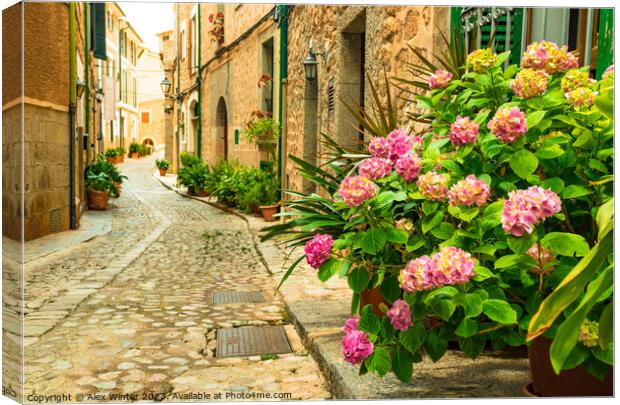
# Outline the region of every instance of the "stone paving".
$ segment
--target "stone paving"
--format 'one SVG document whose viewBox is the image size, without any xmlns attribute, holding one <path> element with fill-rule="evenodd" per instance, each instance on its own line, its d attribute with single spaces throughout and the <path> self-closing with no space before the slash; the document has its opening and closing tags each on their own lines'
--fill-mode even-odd
<svg viewBox="0 0 620 405">
<path fill-rule="evenodd" d="M 254 246 L 252 234 L 244 220 L 202 203 L 184 198 L 168 190 L 152 178 L 153 158 L 126 162 L 120 169 L 130 177 L 120 198 L 110 202 L 113 219 L 112 232 L 66 250 L 29 263 L 25 273 L 26 288 L 25 357 L 25 395 L 73 394 L 73 401 L 78 393 L 85 399 L 107 401 L 114 400 L 111 394 L 128 396 L 117 399 L 178 401 L 196 399 L 195 393 L 222 393 L 221 399 L 256 399 L 250 393 L 285 393 L 284 399 L 321 399 L 331 397 L 316 363 L 307 355 L 295 330 L 287 321 L 281 296 L 274 293 L 275 283 Z M 218 359 L 214 357 L 218 329 L 244 325 L 284 325 L 294 353 L 284 355 Z M 267 301 L 262 303 L 212 304 L 213 291 L 253 291 L 260 290 Z"/>
</svg>

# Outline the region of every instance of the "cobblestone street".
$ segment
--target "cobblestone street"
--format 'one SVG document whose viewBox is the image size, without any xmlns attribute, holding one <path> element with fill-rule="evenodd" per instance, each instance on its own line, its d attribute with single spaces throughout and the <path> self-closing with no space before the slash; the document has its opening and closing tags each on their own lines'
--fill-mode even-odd
<svg viewBox="0 0 620 405">
<path fill-rule="evenodd" d="M 132 394 L 138 399 L 179 401 L 192 392 L 231 393 L 290 393 L 292 399 L 321 399 L 330 397 L 316 363 L 307 355 L 293 326 L 288 324 L 280 295 L 274 295 L 275 283 L 254 247 L 252 235 L 242 219 L 206 204 L 182 197 L 164 187 L 151 176 L 154 169 L 153 158 L 129 161 L 120 167 L 128 177 L 120 198 L 111 200 L 112 231 L 82 244 L 36 260 L 26 266 L 25 281 L 25 399 L 31 394 L 103 394 L 109 402 L 111 394 Z M 223 358 L 215 357 L 218 329 L 244 326 L 283 325 L 293 352 L 288 354 Z M 213 304 L 213 293 L 228 291 L 261 292 L 266 302 Z"/>
</svg>

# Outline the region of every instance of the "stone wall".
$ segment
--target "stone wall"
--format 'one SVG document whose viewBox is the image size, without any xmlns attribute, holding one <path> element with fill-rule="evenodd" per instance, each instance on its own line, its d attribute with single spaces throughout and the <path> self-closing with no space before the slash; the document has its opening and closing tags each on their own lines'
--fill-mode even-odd
<svg viewBox="0 0 620 405">
<path fill-rule="evenodd" d="M 165 117 L 163 100 L 154 99 L 156 100 L 143 101 L 139 103 L 139 115 L 140 119 L 139 124 L 139 142 L 143 144 L 146 139 L 150 139 L 153 141 L 155 150 L 159 150 L 161 147 L 165 147 Z M 142 112 L 146 112 L 145 111 L 149 113 L 149 123 L 142 123 Z"/>
<path fill-rule="evenodd" d="M 219 10 L 225 13 L 224 43 L 219 47 L 212 41 L 208 32 L 212 26 L 208 21 L 208 15 L 218 11 L 218 6 L 204 4 L 201 9 L 202 27 L 202 63 L 207 65 L 203 73 L 202 92 L 202 155 L 210 162 L 218 161 L 224 157 L 224 135 L 226 140 L 227 158 L 249 166 L 258 166 L 259 162 L 268 158 L 267 153 L 244 140 L 243 131 L 254 110 L 266 110 L 268 106 L 264 99 L 269 97 L 267 91 L 258 87 L 258 80 L 268 67 L 268 47 L 272 45 L 273 69 L 273 92 L 271 108 L 277 118 L 278 104 L 279 40 L 278 31 L 271 16 L 258 25 L 261 19 L 273 9 L 273 5 L 233 4 L 220 5 Z M 247 34 L 240 42 L 236 40 Z M 224 110 L 226 125 L 224 129 Z"/>
<path fill-rule="evenodd" d="M 286 153 L 317 161 L 321 152 L 319 139 L 321 131 L 330 134 L 342 144 L 356 147 L 360 142 L 359 134 L 354 127 L 355 123 L 352 116 L 341 102 L 340 97 L 347 101 L 364 101 L 367 106 L 371 98 L 369 86 L 365 83 L 363 100 L 360 94 L 362 56 L 361 45 L 365 45 L 363 63 L 366 71 L 378 88 L 379 95 L 384 101 L 386 92 L 382 82 L 384 69 L 390 75 L 407 76 L 406 62 L 419 62 L 408 46 L 416 47 L 429 56 L 434 52 L 444 50 L 439 30 L 447 33 L 449 29 L 449 7 L 397 6 L 300 6 L 292 8 L 289 21 L 288 44 L 287 113 Z M 311 38 L 314 43 L 314 51 L 322 54 L 327 50 L 327 59 L 318 54 L 318 79 L 313 82 L 306 81 L 302 62 L 308 54 Z M 308 188 L 293 165 L 287 163 L 283 187 L 296 190 Z M 333 90 L 333 110 L 328 109 L 330 83 Z M 399 100 L 397 109 L 404 111 L 412 107 Z M 412 127 L 412 122 L 402 122 L 407 127 Z M 395 92 L 392 98 L 397 99 L 399 94 Z"/>
</svg>

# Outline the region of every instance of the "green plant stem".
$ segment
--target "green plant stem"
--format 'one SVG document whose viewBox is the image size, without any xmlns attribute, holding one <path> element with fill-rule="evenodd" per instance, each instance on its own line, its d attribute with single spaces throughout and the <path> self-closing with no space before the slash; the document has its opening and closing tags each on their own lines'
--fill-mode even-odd
<svg viewBox="0 0 620 405">
<path fill-rule="evenodd" d="M 482 330 L 477 332 L 476 335 L 480 335 L 486 333 L 501 329 L 506 327 L 510 325 L 496 325 L 496 326 L 485 329 Z"/>
</svg>

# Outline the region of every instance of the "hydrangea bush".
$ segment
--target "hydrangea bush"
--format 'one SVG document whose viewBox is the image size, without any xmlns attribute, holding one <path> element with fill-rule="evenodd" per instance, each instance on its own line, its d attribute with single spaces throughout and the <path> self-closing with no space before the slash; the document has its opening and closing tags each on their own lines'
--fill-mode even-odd
<svg viewBox="0 0 620 405">
<path fill-rule="evenodd" d="M 347 362 L 360 365 L 360 372 L 374 371 L 383 376 L 391 370 L 403 381 L 410 380 L 414 364 L 426 356 L 438 362 L 453 341 L 468 357 L 476 358 L 483 350 L 525 345 L 528 325 L 545 298 L 556 289 L 601 240 L 600 223 L 596 221 L 598 210 L 613 197 L 613 117 L 601 111 L 596 101 L 609 102 L 614 77 L 611 67 L 600 82 L 589 79 L 586 68 L 578 68 L 576 56 L 548 41 L 530 44 L 519 65 L 505 66 L 510 54 L 481 49 L 471 53 L 458 74 L 434 68 L 428 78 L 428 92 L 415 98 L 424 113 L 417 118 L 428 125 L 415 135 L 400 127 L 390 114 L 365 128 L 374 135 L 367 144 L 367 155 L 341 153 L 333 159 L 330 172 L 296 159 L 306 177 L 323 187 L 329 198 L 314 194 L 288 203 L 287 215 L 293 218 L 288 224 L 272 227 L 267 237 L 286 232 L 294 234 L 296 243 L 306 243 L 306 259 L 324 281 L 337 274 L 346 278 L 353 293 L 352 316 L 343 327 L 342 353 Z M 612 299 L 613 286 L 597 290 L 596 302 L 588 301 L 589 308 L 569 338 L 561 337 L 565 354 L 559 369 L 585 365 L 592 374 L 602 379 L 613 362 L 613 347 L 597 343 L 597 322 Z M 363 293 L 378 288 L 385 301 L 377 308 L 359 305 Z M 556 317 L 556 325 L 544 329 L 545 336 L 554 339 L 559 325 L 580 307 L 577 302 Z M 606 276 L 613 259 L 608 253 L 595 269 L 590 279 Z M 301 260 L 302 256 L 288 271 L 284 280 Z"/>
</svg>

